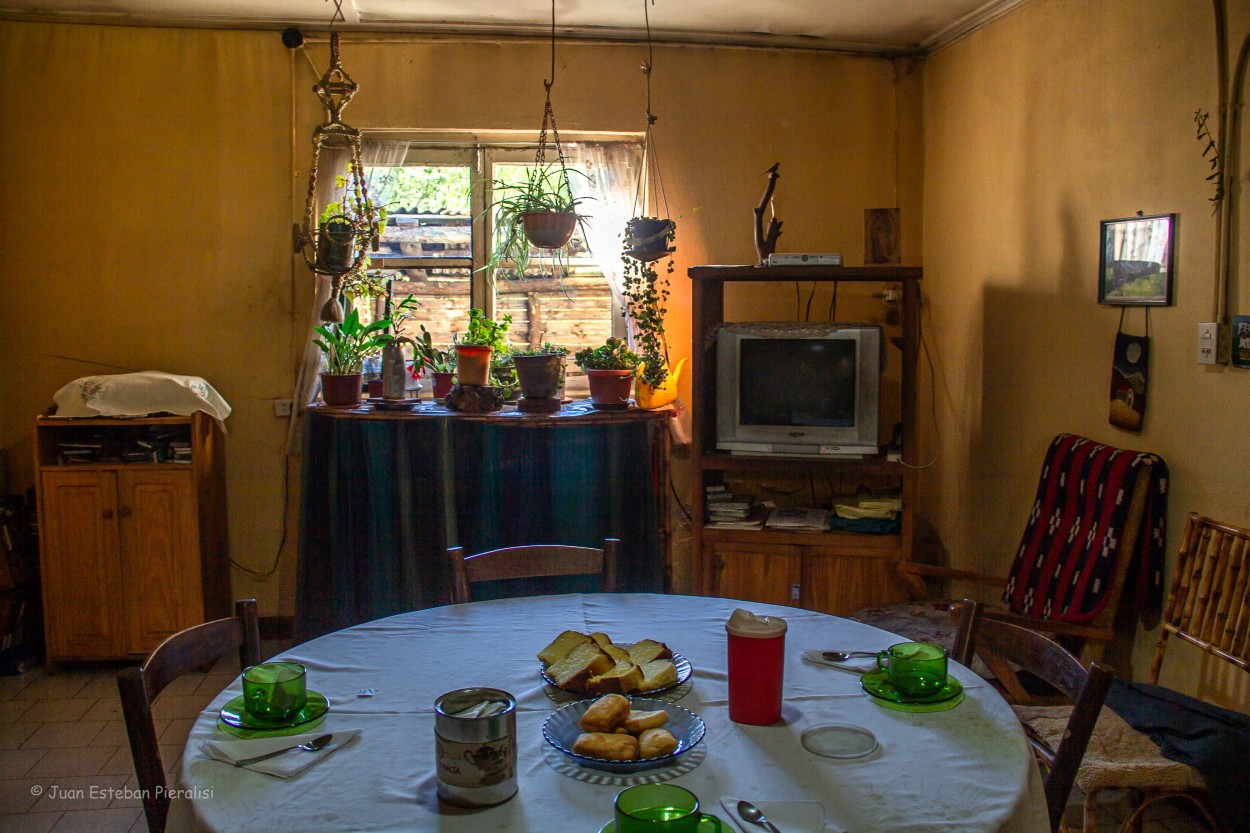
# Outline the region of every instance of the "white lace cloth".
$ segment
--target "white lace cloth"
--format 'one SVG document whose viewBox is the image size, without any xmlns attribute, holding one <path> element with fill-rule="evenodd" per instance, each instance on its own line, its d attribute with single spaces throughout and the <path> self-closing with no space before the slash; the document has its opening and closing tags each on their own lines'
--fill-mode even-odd
<svg viewBox="0 0 1250 833">
<path fill-rule="evenodd" d="M 809 647 L 873 649 L 902 641 L 896 636 L 856 622 L 810 611 L 719 598 L 645 594 L 572 594 L 453 605 L 408 613 L 348 628 L 293 648 L 281 656 L 308 666 L 308 687 L 325 695 L 332 705 L 320 732 L 364 729 L 361 739 L 293 778 L 282 780 L 210 760 L 199 749 L 214 734 L 217 711 L 240 692 L 237 680 L 204 711 L 193 727 L 177 772 L 184 792 L 175 793 L 169 831 L 438 831 L 444 833 L 598 831 L 612 816 L 617 783 L 576 781 L 547 764 L 542 724 L 556 706 L 545 694 L 535 654 L 563 630 L 601 631 L 621 642 L 658 638 L 688 658 L 693 668 L 692 687 L 679 704 L 701 715 L 707 726 L 702 762 L 681 774 L 647 773 L 694 791 L 707 811 L 721 816 L 718 796 L 741 796 L 753 801 L 819 801 L 831 829 L 856 833 L 1047 833 L 1049 828 L 1040 776 L 1016 715 L 996 691 L 963 667 L 951 662 L 951 671 L 965 687 L 966 699 L 950 711 L 916 714 L 887 710 L 865 699 L 856 675 L 801 660 L 798 650 Z M 444 691 L 471 686 L 503 687 L 517 698 L 518 795 L 502 805 L 468 813 L 441 806 L 436 797 L 433 703 Z M 745 726 L 728 720 L 725 619 L 744 604 L 755 613 L 780 616 L 788 622 L 782 722 L 771 726 Z M 827 723 L 855 724 L 873 732 L 881 747 L 863 760 L 831 761 L 807 752 L 799 743 L 803 730 Z M 374 697 L 357 697 L 360 689 L 374 689 Z"/>
<path fill-rule="evenodd" d="M 231 407 L 213 387 L 201 377 L 177 375 L 156 371 L 144 371 L 132 373 L 81 377 L 62 387 L 54 396 L 57 417 L 125 416 L 136 417 L 161 412 L 184 415 L 202 410 L 222 421 L 231 414 Z"/>
</svg>

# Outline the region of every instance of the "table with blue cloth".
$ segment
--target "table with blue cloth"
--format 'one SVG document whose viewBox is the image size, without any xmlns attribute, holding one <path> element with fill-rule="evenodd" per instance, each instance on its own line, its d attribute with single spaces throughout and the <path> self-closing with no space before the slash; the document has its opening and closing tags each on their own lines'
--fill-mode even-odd
<svg viewBox="0 0 1250 833">
<path fill-rule="evenodd" d="M 599 411 L 577 401 L 553 415 L 528 415 L 512 410 L 486 415 L 456 413 L 429 402 L 402 413 L 314 406 L 304 411 L 302 478 L 295 637 L 301 641 L 373 619 L 452 602 L 445 550 L 459 544 L 470 554 L 501 547 L 528 544 L 558 544 L 600 547 L 607 536 L 621 539 L 616 588 L 623 591 L 658 592 L 668 591 L 668 411 Z M 593 579 L 567 576 L 553 592 L 576 592 L 593 589 Z M 477 596 L 488 599 L 497 588 L 474 589 Z"/>
</svg>

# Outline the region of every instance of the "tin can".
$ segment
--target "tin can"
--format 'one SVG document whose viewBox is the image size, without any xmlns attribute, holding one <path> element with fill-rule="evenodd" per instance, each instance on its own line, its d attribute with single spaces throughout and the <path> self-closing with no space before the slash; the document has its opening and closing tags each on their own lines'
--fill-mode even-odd
<svg viewBox="0 0 1250 833">
<path fill-rule="evenodd" d="M 445 693 L 436 700 L 435 730 L 438 795 L 444 802 L 463 807 L 482 807 L 496 805 L 508 800 L 517 793 L 517 754 L 515 740 L 515 698 L 507 692 L 492 688 L 466 688 Z M 474 706 L 487 703 L 484 715 L 479 716 Z"/>
</svg>

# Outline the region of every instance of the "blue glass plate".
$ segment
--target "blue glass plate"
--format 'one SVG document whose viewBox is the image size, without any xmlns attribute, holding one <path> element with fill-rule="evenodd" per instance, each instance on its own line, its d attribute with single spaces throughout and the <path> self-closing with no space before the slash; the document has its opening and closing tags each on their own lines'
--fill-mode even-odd
<svg viewBox="0 0 1250 833">
<path fill-rule="evenodd" d="M 678 748 L 673 752 L 660 757 L 630 761 L 617 761 L 590 757 L 574 753 L 572 748 L 577 739 L 585 730 L 580 727 L 579 720 L 594 701 L 582 700 L 571 703 L 552 713 L 543 724 L 543 735 L 550 744 L 579 765 L 613 773 L 630 773 L 672 765 L 684 754 L 701 742 L 706 731 L 703 720 L 692 711 L 662 700 L 646 698 L 630 698 L 633 711 L 666 711 L 670 717 L 663 726 L 678 740 Z"/>
</svg>

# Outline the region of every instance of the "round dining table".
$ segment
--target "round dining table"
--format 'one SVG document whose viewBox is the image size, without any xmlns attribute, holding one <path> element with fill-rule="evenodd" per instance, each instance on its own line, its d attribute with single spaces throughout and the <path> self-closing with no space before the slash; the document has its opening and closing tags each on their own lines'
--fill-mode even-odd
<svg viewBox="0 0 1250 833">
<path fill-rule="evenodd" d="M 863 694 L 858 673 L 805 661 L 804 649 L 880 650 L 903 639 L 862 623 L 805 610 L 721 598 L 654 594 L 575 594 L 498 600 L 425 609 L 358 625 L 298 645 L 280 656 L 308 667 L 308 688 L 327 696 L 331 708 L 318 732 L 361 730 L 361 736 L 291 778 L 280 778 L 210 759 L 200 748 L 205 741 L 227 737 L 217 730 L 219 709 L 242 692 L 238 678 L 208 706 L 194 725 L 179 765 L 168 830 L 223 833 L 277 831 L 535 831 L 599 831 L 613 816 L 613 799 L 624 786 L 667 779 L 696 793 L 705 810 L 729 821 L 719 799 L 730 796 L 760 802 L 816 801 L 823 805 L 828 830 L 840 833 L 1042 833 L 1049 830 L 1042 781 L 1020 725 L 1004 698 L 971 671 L 953 662 L 949 672 L 962 683 L 966 697 L 951 710 L 915 713 L 885 709 Z M 605 633 L 618 643 L 657 639 L 690 661 L 690 680 L 662 696 L 700 715 L 707 727 L 704 741 L 668 767 L 621 775 L 578 766 L 546 743 L 541 726 L 569 696 L 544 684 L 536 654 L 564 630 Z M 435 765 L 435 700 L 446 691 L 479 686 L 505 689 L 515 697 L 518 793 L 495 807 L 467 811 L 438 801 Z M 728 716 L 726 620 L 736 607 L 787 620 L 782 720 L 766 727 L 733 723 Z M 839 761 L 811 753 L 800 743 L 804 730 L 827 724 L 859 726 L 876 735 L 877 749 L 865 757 Z"/>
</svg>

